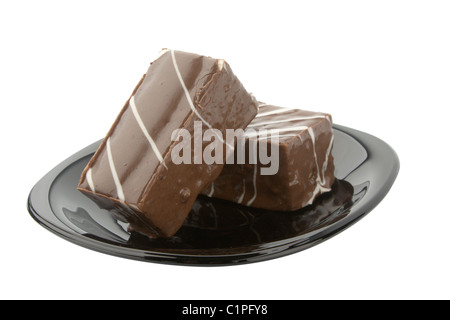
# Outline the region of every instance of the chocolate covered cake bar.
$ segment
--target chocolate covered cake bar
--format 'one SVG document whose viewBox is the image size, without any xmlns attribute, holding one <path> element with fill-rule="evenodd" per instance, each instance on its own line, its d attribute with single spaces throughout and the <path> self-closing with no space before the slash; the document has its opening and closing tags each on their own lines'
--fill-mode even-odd
<svg viewBox="0 0 450 320">
<path fill-rule="evenodd" d="M 257 114 L 258 104 L 254 97 L 246 91 L 227 63 L 223 60 L 180 51 L 164 50 L 159 58 L 152 62 L 147 72 L 135 88 L 131 96 L 124 106 L 96 152 L 82 173 L 78 189 L 98 203 L 102 207 L 114 211 L 132 225 L 139 225 L 141 232 L 153 237 L 170 237 L 181 227 L 197 196 L 204 188 L 217 178 L 223 167 L 224 160 L 220 163 L 173 163 L 170 152 L 181 140 L 176 134 L 182 128 L 193 135 L 195 123 L 200 123 L 202 130 L 216 129 L 223 134 L 226 129 L 245 128 Z M 209 142 L 204 142 L 200 146 L 203 150 Z M 224 145 L 225 141 L 219 139 Z"/>
<path fill-rule="evenodd" d="M 247 159 L 243 164 L 236 161 L 232 164 L 227 163 L 218 178 L 202 191 L 203 195 L 229 200 L 243 205 L 272 210 L 284 210 L 289 211 L 296 210 L 311 204 L 320 195 L 331 190 L 334 179 L 334 165 L 332 151 L 334 137 L 332 126 L 332 119 L 329 114 L 293 109 L 281 108 L 276 106 L 261 104 L 259 108 L 259 113 L 247 128 L 244 135 L 247 154 L 251 154 L 250 144 L 258 145 L 264 138 L 270 146 L 266 150 L 278 149 L 278 164 L 278 171 L 274 174 L 261 175 L 261 168 L 266 167 L 259 160 L 252 164 Z M 273 130 L 277 133 L 277 139 L 270 139 L 270 134 L 261 138 L 262 129 Z"/>
</svg>

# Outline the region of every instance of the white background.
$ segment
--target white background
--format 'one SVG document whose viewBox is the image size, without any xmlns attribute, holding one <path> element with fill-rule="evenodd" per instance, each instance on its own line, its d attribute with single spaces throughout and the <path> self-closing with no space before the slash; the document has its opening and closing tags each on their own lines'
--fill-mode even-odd
<svg viewBox="0 0 450 320">
<path fill-rule="evenodd" d="M 450 92 L 450 3 L 446 1 L 263 1 L 10 1 L 0 0 L 0 75 L 2 155 L 1 159 L 0 298 L 7 299 L 373 299 L 450 299 L 450 229 L 448 152 Z M 401 162 L 400 173 L 389 194 L 370 214 L 349 229 L 326 242 L 300 253 L 265 262 L 233 267 L 202 268 L 161 265 L 123 259 L 92 251 L 67 242 L 39 226 L 27 213 L 27 196 L 33 185 L 53 167 L 77 151 L 103 137 L 153 57 L 164 47 L 193 52 L 226 59 L 245 86 L 260 99 L 275 104 L 331 113 L 336 123 L 370 133 L 386 141 L 396 150 Z"/>
</svg>

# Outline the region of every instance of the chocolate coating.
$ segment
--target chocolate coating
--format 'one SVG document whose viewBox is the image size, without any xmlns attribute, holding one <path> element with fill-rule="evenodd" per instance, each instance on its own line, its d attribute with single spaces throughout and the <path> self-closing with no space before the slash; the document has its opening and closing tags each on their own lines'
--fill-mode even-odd
<svg viewBox="0 0 450 320">
<path fill-rule="evenodd" d="M 294 211 L 311 204 L 320 194 L 330 191 L 334 180 L 334 166 L 332 152 L 333 138 L 332 120 L 330 114 L 294 109 L 288 109 L 261 103 L 258 115 L 249 125 L 246 132 L 250 130 L 273 129 L 279 130 L 278 142 L 267 141 L 269 145 L 275 143 L 279 151 L 279 171 L 273 175 L 260 175 L 260 168 L 265 166 L 259 162 L 255 165 L 249 163 L 241 164 L 226 164 L 220 175 L 213 183 L 203 190 L 202 194 L 234 202 L 245 205 L 264 209 Z M 249 153 L 249 141 L 260 139 L 256 136 L 251 136 L 246 139 L 246 149 Z"/>
<path fill-rule="evenodd" d="M 147 72 L 136 87 L 94 155 L 81 175 L 78 189 L 93 199 L 104 208 L 114 210 L 128 222 L 139 222 L 144 228 L 143 233 L 153 237 L 171 237 L 182 225 L 200 191 L 220 174 L 224 164 L 174 164 L 171 158 L 171 151 L 178 142 L 172 140 L 173 131 L 181 128 L 188 130 L 192 135 L 194 128 L 194 121 L 203 121 L 203 131 L 209 126 L 224 133 L 225 129 L 245 128 L 255 116 L 257 112 L 257 103 L 253 96 L 248 93 L 225 61 L 185 52 L 167 50 L 156 60 L 152 62 Z M 208 144 L 203 143 L 202 149 Z"/>
</svg>

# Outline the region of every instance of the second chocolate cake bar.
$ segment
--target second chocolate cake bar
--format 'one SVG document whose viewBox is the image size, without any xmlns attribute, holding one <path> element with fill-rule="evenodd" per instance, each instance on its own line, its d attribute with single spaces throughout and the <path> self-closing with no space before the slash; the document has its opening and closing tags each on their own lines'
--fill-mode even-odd
<svg viewBox="0 0 450 320">
<path fill-rule="evenodd" d="M 200 123 L 203 129 L 218 129 L 223 135 L 227 129 L 245 128 L 256 115 L 258 104 L 252 95 L 248 93 L 225 61 L 181 51 L 165 50 L 160 57 L 151 64 L 146 74 L 137 86 L 83 172 L 77 188 L 103 207 L 115 211 L 133 226 L 138 226 L 140 231 L 152 237 L 169 237 L 176 233 L 183 223 L 200 191 L 218 176 L 222 170 L 225 159 L 221 163 L 207 164 L 203 162 L 199 164 L 187 163 L 175 164 L 171 157 L 171 151 L 179 142 L 173 139 L 178 129 L 185 129 L 193 136 L 195 123 Z M 201 145 L 202 151 L 207 143 Z"/>
<path fill-rule="evenodd" d="M 255 164 L 250 164 L 248 156 L 244 165 L 236 162 L 232 164 L 226 164 L 220 176 L 209 186 L 203 190 L 202 194 L 235 202 L 243 205 L 266 209 L 293 211 L 311 204 L 320 195 L 331 190 L 334 180 L 334 165 L 332 151 L 334 137 L 332 126 L 332 120 L 329 114 L 294 109 L 282 108 L 276 106 L 261 104 L 256 118 L 250 123 L 245 132 L 246 152 L 250 154 L 249 144 L 252 140 L 257 143 L 266 138 L 270 151 L 274 147 L 278 148 L 278 159 L 273 157 L 272 161 L 278 161 L 278 171 L 273 174 L 261 175 L 261 168 L 265 167 L 258 158 Z M 269 134 L 261 138 L 257 133 L 263 130 L 276 130 L 278 136 L 274 142 Z"/>
</svg>

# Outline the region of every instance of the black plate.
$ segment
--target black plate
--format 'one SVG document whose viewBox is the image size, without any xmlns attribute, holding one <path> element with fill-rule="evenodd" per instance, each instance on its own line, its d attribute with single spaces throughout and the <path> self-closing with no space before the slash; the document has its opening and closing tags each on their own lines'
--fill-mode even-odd
<svg viewBox="0 0 450 320">
<path fill-rule="evenodd" d="M 394 182 L 399 169 L 399 161 L 395 152 L 385 143 L 377 138 L 362 132 L 335 124 L 335 143 L 333 153 L 335 159 L 336 175 L 337 180 L 333 186 L 332 191 L 319 197 L 312 205 L 295 212 L 277 212 L 250 208 L 222 200 L 199 197 L 183 226 L 176 235 L 169 239 L 161 239 L 151 240 L 139 234 L 127 231 L 127 225 L 116 220 L 111 212 L 102 209 L 76 189 L 81 172 L 99 145 L 100 140 L 78 152 L 57 166 L 40 180 L 31 191 L 28 201 L 28 209 L 32 217 L 44 227 L 67 240 L 87 248 L 116 256 L 152 262 L 187 265 L 231 265 L 262 261 L 287 255 L 309 248 L 326 240 L 350 226 L 372 210 L 386 195 Z"/>
</svg>

